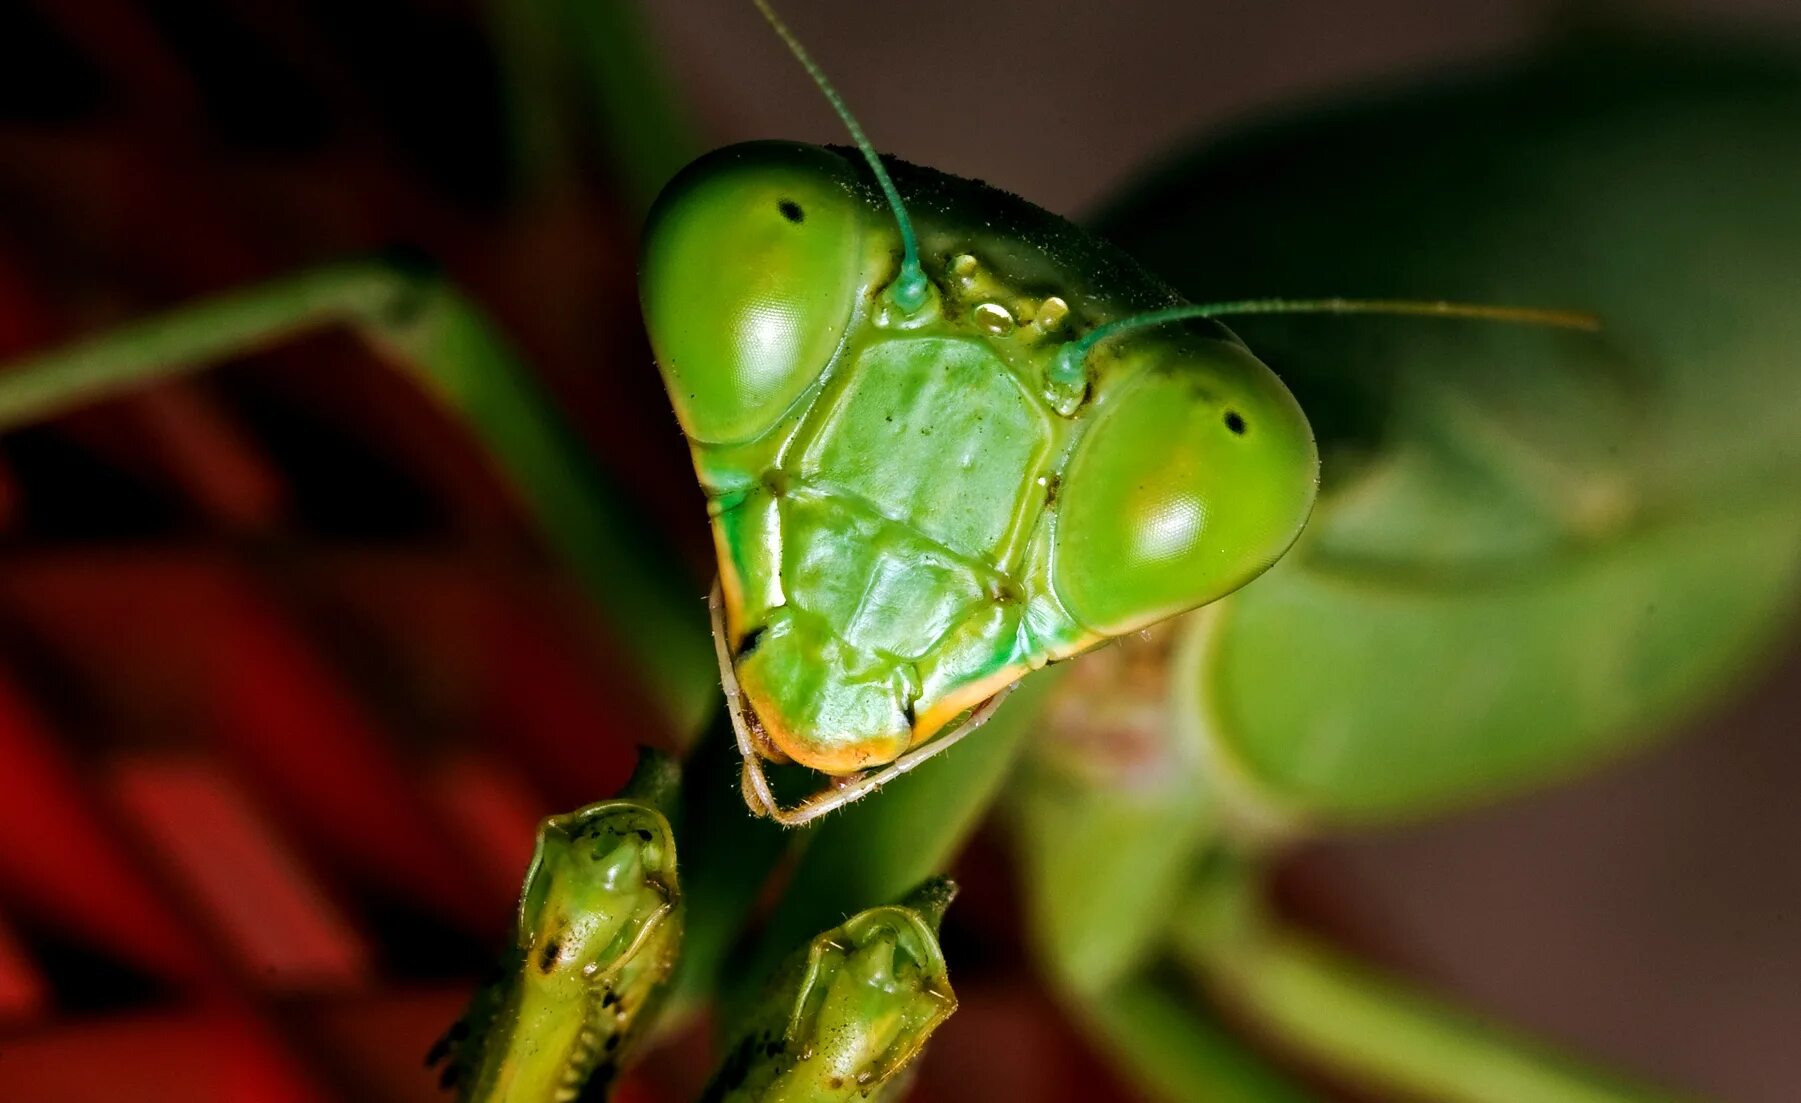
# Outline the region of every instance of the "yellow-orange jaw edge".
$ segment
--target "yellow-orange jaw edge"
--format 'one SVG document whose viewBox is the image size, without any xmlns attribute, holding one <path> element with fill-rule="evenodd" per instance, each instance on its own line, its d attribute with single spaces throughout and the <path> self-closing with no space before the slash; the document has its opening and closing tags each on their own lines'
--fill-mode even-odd
<svg viewBox="0 0 1801 1103">
<path fill-rule="evenodd" d="M 882 768 L 837 778 L 829 786 L 789 807 L 780 806 L 765 773 L 760 754 L 745 714 L 746 707 L 729 650 L 722 591 L 716 579 L 708 598 L 714 642 L 726 703 L 742 761 L 741 787 L 746 804 L 753 813 L 790 827 L 803 825 L 834 810 L 849 805 L 942 752 L 985 723 L 1013 688 L 1010 684 L 981 703 L 962 722 L 907 751 Z"/>
</svg>

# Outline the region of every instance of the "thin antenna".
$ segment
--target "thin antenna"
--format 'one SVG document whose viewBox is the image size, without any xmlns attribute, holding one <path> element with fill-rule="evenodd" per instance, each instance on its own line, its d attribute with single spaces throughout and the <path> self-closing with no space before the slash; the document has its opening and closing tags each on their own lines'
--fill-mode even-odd
<svg viewBox="0 0 1801 1103">
<path fill-rule="evenodd" d="M 923 307 L 927 297 L 928 283 L 920 262 L 916 237 L 910 220 L 895 186 L 857 120 L 823 72 L 766 0 L 752 0 L 755 6 L 804 68 L 841 119 L 869 165 L 892 210 L 903 245 L 904 255 L 897 278 L 889 293 L 894 303 L 909 315 Z"/>
<path fill-rule="evenodd" d="M 1052 378 L 1065 385 L 1077 384 L 1085 377 L 1084 361 L 1095 346 L 1123 332 L 1190 319 L 1238 315 L 1273 314 L 1303 314 L 1420 316 L 1476 320 L 1596 332 L 1602 327 L 1598 317 L 1584 312 L 1437 301 L 1324 298 L 1320 299 L 1263 299 L 1181 306 L 1146 313 L 1103 324 L 1061 350 L 1051 372 Z"/>
</svg>

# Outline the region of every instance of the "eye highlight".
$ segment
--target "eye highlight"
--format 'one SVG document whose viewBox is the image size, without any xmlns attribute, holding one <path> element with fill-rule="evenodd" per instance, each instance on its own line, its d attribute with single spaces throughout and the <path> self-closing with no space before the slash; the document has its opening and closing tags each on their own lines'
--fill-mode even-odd
<svg viewBox="0 0 1801 1103">
<path fill-rule="evenodd" d="M 677 417 L 690 440 L 704 444 L 742 444 L 767 431 L 824 371 L 850 321 L 858 294 L 856 269 L 861 222 L 846 162 L 826 150 L 786 143 L 752 143 L 715 152 L 690 166 L 664 190 L 649 218 L 639 285 L 647 327 Z"/>
<path fill-rule="evenodd" d="M 1317 456 L 1306 420 L 1283 385 L 1245 350 L 1223 344 L 1166 366 L 1145 370 L 1103 400 L 1095 422 L 1075 450 L 1065 479 L 1053 561 L 1054 586 L 1070 612 L 1088 629 L 1104 635 L 1119 635 L 1218 599 L 1261 573 L 1290 545 L 1310 510 L 1317 480 Z"/>
</svg>

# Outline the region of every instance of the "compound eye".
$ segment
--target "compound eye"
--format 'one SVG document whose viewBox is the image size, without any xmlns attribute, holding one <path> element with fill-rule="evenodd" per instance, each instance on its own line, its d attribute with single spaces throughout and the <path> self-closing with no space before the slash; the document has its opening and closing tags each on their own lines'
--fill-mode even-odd
<svg viewBox="0 0 1801 1103">
<path fill-rule="evenodd" d="M 1311 510 L 1317 484 L 1318 457 L 1307 421 L 1289 392 L 1271 372 L 1242 349 L 1221 342 L 1128 379 L 1115 395 L 1102 398 L 1096 421 L 1078 447 L 1063 485 L 1053 570 L 1056 590 L 1078 622 L 1103 635 L 1120 635 L 1220 598 L 1262 573 L 1290 546 Z"/>
<path fill-rule="evenodd" d="M 716 151 L 685 169 L 660 195 L 647 227 L 639 290 L 647 328 L 673 406 L 685 433 L 698 444 L 730 444 L 751 440 L 771 428 L 822 372 L 842 342 L 858 297 L 859 211 L 846 162 L 825 149 L 789 143 L 752 143 Z"/>
</svg>

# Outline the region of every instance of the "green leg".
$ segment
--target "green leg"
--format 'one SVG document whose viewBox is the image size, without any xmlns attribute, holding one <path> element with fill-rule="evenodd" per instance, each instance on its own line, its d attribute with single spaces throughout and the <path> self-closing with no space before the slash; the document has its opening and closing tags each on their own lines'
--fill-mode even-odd
<svg viewBox="0 0 1801 1103">
<path fill-rule="evenodd" d="M 629 635 L 627 652 L 677 730 L 692 735 L 718 715 L 719 685 L 701 586 L 670 571 L 671 556 L 629 514 L 564 427 L 551 403 L 479 310 L 439 279 L 373 260 L 328 267 L 201 302 L 76 345 L 0 368 L 0 432 L 201 369 L 327 327 L 350 326 L 465 421 L 516 487 L 538 523 L 584 582 L 609 625 Z M 751 902 L 769 871 L 793 842 L 812 843 L 788 896 L 751 968 L 735 971 L 759 982 L 768 966 L 805 937 L 863 907 L 891 900 L 946 864 L 994 794 L 1054 673 L 1038 674 L 1015 694 L 1000 716 L 967 745 L 801 835 L 752 818 L 738 794 L 736 757 L 723 721 L 703 742 L 684 796 L 683 832 L 692 952 L 677 983 L 676 1009 L 691 1007 L 711 991 Z"/>
<path fill-rule="evenodd" d="M 1034 730 L 1048 693 L 1065 668 L 1052 667 L 1026 677 L 987 723 L 964 742 L 871 795 L 796 832 L 803 848 L 782 898 L 753 948 L 734 962 L 721 987 L 727 1022 L 742 1012 L 786 955 L 816 932 L 866 907 L 893 901 L 914 886 L 949 866 L 996 797 L 1023 744 Z"/>
<path fill-rule="evenodd" d="M 1178 957 L 1209 991 L 1280 1047 L 1336 1077 L 1386 1093 L 1436 1103 L 1674 1103 L 1680 1097 L 1630 1083 L 1570 1059 L 1529 1038 L 1494 1026 L 1467 1012 L 1453 1008 L 1266 918 L 1250 895 L 1253 882 L 1232 874 L 1205 883 L 1181 914 L 1174 948 Z"/>
<path fill-rule="evenodd" d="M 611 626 L 630 636 L 626 650 L 675 731 L 686 737 L 698 731 L 717 705 L 718 683 L 705 621 L 704 588 L 669 565 L 675 560 L 601 477 L 548 398 L 485 316 L 443 280 L 392 263 L 369 261 L 330 266 L 214 298 L 0 369 L 0 430 L 55 416 L 86 403 L 128 392 L 270 346 L 308 331 L 343 325 L 354 329 L 463 420 L 486 447 L 558 551 L 565 556 Z"/>
<path fill-rule="evenodd" d="M 1177 1103 L 1311 1103 L 1312 1097 L 1264 1061 L 1197 1006 L 1187 994 L 1146 974 L 1128 979 L 1106 992 L 1070 1000 L 1073 1013 L 1115 1060 L 1117 1066 L 1151 1097 Z"/>
</svg>

